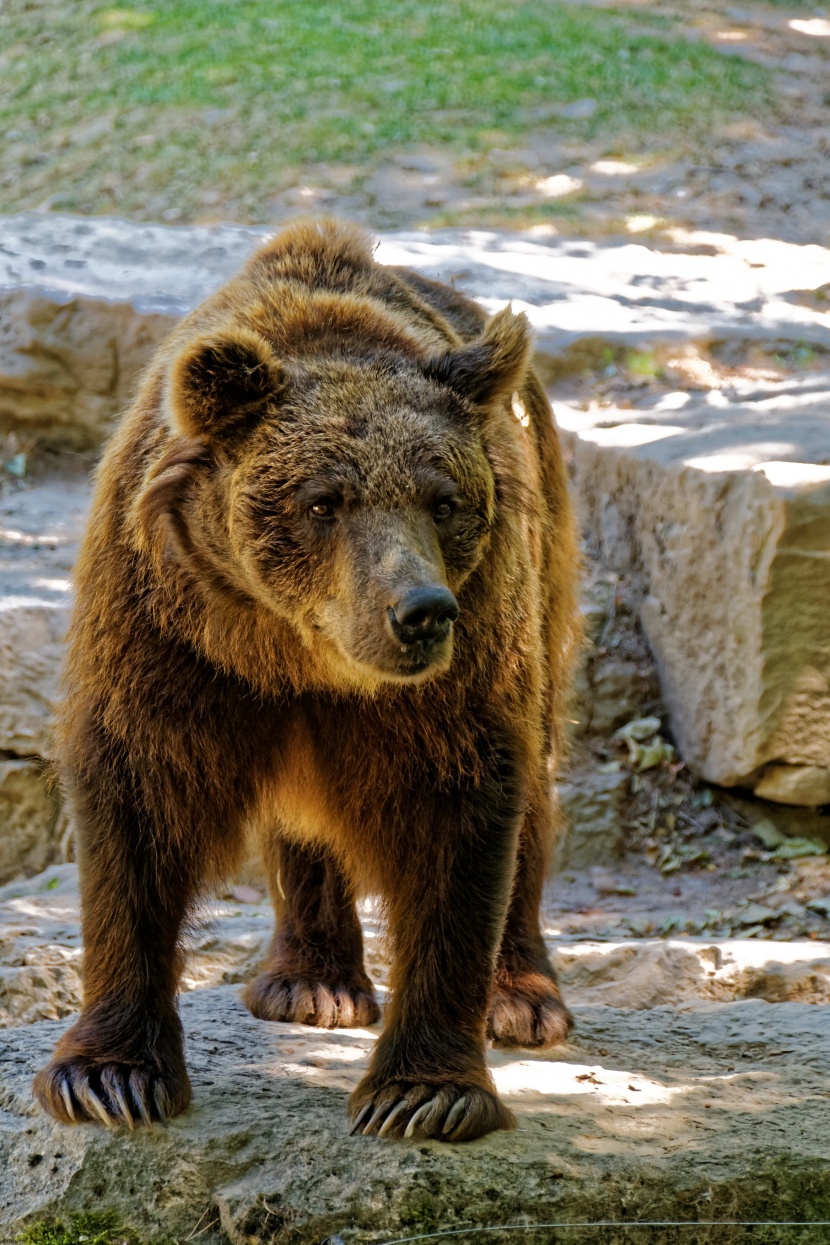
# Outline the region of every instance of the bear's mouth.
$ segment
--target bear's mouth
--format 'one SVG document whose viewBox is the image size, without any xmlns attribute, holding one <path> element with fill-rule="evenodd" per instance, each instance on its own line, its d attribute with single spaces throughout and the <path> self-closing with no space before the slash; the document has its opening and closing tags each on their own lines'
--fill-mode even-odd
<svg viewBox="0 0 830 1245">
<path fill-rule="evenodd" d="M 398 645 L 398 652 L 374 655 L 371 664 L 377 674 L 393 681 L 418 682 L 441 673 L 449 667 L 452 656 L 452 638 L 450 634 L 439 643 L 431 644 L 416 643 Z M 366 662 L 363 656 L 361 664 Z"/>
<path fill-rule="evenodd" d="M 453 653 L 452 635 L 450 634 L 439 643 L 428 645 L 420 643 L 393 646 L 383 645 L 379 652 L 349 651 L 340 645 L 336 646 L 346 659 L 353 679 L 364 687 L 367 681 L 377 684 L 421 684 L 449 669 Z"/>
<path fill-rule="evenodd" d="M 419 684 L 441 674 L 449 668 L 453 656 L 454 642 L 454 627 L 452 622 L 436 636 L 413 639 L 395 636 L 390 628 L 366 627 L 363 618 L 349 619 L 348 625 L 330 607 L 315 619 L 315 648 L 323 641 L 328 651 L 327 662 L 337 682 L 345 676 L 348 683 L 366 691 L 376 691 L 384 684 Z"/>
<path fill-rule="evenodd" d="M 429 673 L 436 674 L 448 668 L 449 658 L 442 659 L 435 654 L 400 662 L 395 672 L 398 676 L 410 679 L 416 679 Z"/>
</svg>

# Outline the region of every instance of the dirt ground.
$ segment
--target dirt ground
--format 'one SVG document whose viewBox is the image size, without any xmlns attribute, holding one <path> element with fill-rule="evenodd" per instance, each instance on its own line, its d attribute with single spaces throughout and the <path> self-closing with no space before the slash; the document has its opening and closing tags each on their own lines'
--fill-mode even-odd
<svg viewBox="0 0 830 1245">
<path fill-rule="evenodd" d="M 717 3 L 686 5 L 658 0 L 572 0 L 576 4 L 663 14 L 678 23 L 673 32 L 714 45 L 724 54 L 747 58 L 773 71 L 773 105 L 763 120 L 742 118 L 718 134 L 704 162 L 686 152 L 667 158 L 657 135 L 637 153 L 609 153 L 607 141 L 564 140 L 553 146 L 548 128 L 527 132 L 519 149 L 491 151 L 486 165 L 471 172 L 468 161 L 455 163 L 446 152 L 428 149 L 400 153 L 364 181 L 346 175 L 348 171 L 320 166 L 311 170 L 307 182 L 278 194 L 272 205 L 277 219 L 305 210 L 339 211 L 383 228 L 411 225 L 475 224 L 479 220 L 520 228 L 542 197 L 568 208 L 563 221 L 532 225 L 535 232 L 601 236 L 624 232 L 647 236 L 662 245 L 688 248 L 687 232 L 703 231 L 826 245 L 830 236 L 830 15 L 812 4 L 745 6 Z M 578 101 L 587 114 L 597 101 Z"/>
<path fill-rule="evenodd" d="M 682 4 L 649 0 L 615 0 L 614 7 L 634 11 L 647 8 L 676 18 L 689 39 L 704 40 L 727 54 L 746 58 L 773 70 L 775 88 L 772 117 L 765 121 L 742 121 L 720 136 L 705 165 L 682 158 L 634 172 L 610 168 L 602 174 L 594 166 L 590 200 L 583 208 L 584 221 L 603 231 L 622 216 L 631 224 L 638 215 L 641 229 L 682 246 L 684 228 L 826 245 L 830 234 L 830 114 L 830 16 L 815 5 L 741 6 L 723 3 Z M 592 153 L 583 151 L 568 172 L 574 177 L 591 176 Z M 612 7 L 603 0 L 576 0 L 599 7 Z"/>
</svg>

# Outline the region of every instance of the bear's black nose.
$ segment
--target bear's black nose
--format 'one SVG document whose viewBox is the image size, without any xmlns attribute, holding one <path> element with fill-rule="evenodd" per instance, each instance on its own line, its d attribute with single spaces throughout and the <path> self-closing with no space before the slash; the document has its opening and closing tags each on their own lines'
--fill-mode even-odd
<svg viewBox="0 0 830 1245">
<path fill-rule="evenodd" d="M 414 643 L 418 641 L 436 642 L 446 638 L 451 624 L 459 617 L 459 607 L 453 594 L 448 588 L 434 584 L 412 589 L 404 593 L 388 610 L 389 621 L 396 638 L 403 643 Z"/>
</svg>

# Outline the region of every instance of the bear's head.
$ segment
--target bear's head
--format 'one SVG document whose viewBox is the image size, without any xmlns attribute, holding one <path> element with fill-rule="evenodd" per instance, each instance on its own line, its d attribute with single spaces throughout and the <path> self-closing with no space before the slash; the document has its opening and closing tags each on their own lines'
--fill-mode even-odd
<svg viewBox="0 0 830 1245">
<path fill-rule="evenodd" d="M 244 596 L 289 623 L 336 685 L 371 691 L 384 684 L 420 682 L 448 668 L 453 654 L 454 625 L 464 607 L 462 588 L 485 555 L 495 514 L 496 490 L 488 433 L 496 409 L 504 410 L 528 365 L 529 339 L 527 320 L 507 310 L 494 317 L 476 341 L 423 358 L 370 347 L 363 356 L 357 347 L 280 362 L 264 335 L 236 326 L 192 340 L 172 363 L 168 391 L 168 416 L 178 437 L 149 484 L 153 512 L 166 514 L 179 558 L 189 558 L 201 580 L 229 602 Z M 176 463 L 197 462 L 198 470 L 177 471 Z"/>
</svg>

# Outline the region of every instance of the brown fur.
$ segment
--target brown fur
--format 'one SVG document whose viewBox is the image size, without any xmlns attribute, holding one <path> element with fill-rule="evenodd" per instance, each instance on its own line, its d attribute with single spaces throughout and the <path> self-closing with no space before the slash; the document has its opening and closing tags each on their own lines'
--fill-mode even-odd
<svg viewBox="0 0 830 1245">
<path fill-rule="evenodd" d="M 238 277 L 183 321 L 159 353 L 101 465 L 93 514 L 77 570 L 77 594 L 60 723 L 60 763 L 79 834 L 85 949 L 85 1007 L 34 1084 L 41 1105 L 61 1120 L 153 1121 L 185 1108 L 190 1095 L 176 1006 L 180 929 L 196 898 L 241 861 L 248 827 L 259 835 L 278 914 L 271 956 L 245 996 L 255 1016 L 329 1026 L 370 1023 L 379 1013 L 364 965 L 354 896 L 375 891 L 385 899 L 393 945 L 392 1000 L 371 1065 L 349 1105 L 360 1126 L 400 1135 L 417 1111 L 415 1133 L 463 1140 L 512 1125 L 484 1065 L 485 1034 L 504 1044 L 548 1046 L 564 1038 L 569 1023 L 539 929 L 538 908 L 551 837 L 548 761 L 560 750 L 561 699 L 574 637 L 575 544 L 561 456 L 546 397 L 529 364 L 528 322 L 506 310 L 491 319 L 451 289 L 373 262 L 367 238 L 352 227 L 328 222 L 293 226 L 257 253 Z M 412 593 L 437 589 L 460 609 L 460 616 L 406 613 Z"/>
</svg>

